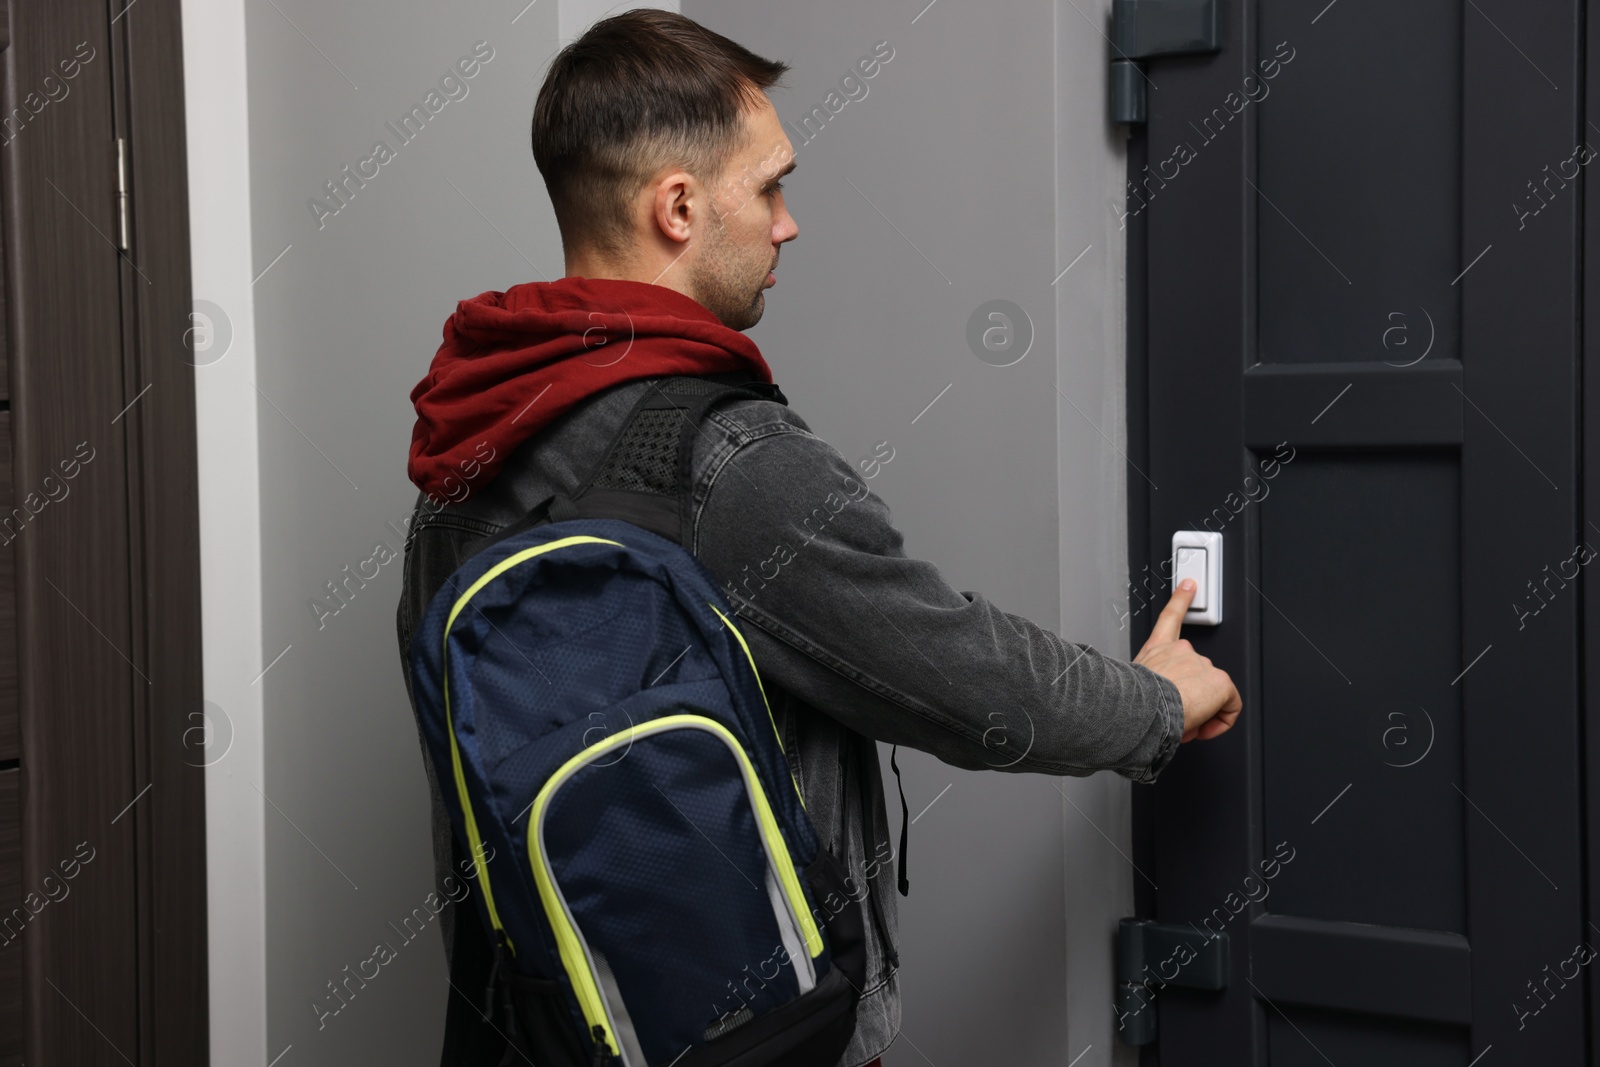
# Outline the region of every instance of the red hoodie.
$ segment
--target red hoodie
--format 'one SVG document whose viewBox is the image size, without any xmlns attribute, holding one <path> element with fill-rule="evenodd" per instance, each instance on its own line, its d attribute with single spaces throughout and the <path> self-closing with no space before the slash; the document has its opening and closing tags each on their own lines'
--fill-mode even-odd
<svg viewBox="0 0 1600 1067">
<path fill-rule="evenodd" d="M 591 394 L 632 379 L 679 374 L 706 374 L 745 369 L 770 383 L 771 373 L 757 346 L 746 335 L 725 326 L 704 305 L 670 288 L 635 281 L 568 277 L 552 282 L 518 284 L 505 292 L 490 291 L 460 303 L 443 328 L 443 340 L 426 375 L 409 394 L 417 413 L 408 466 L 409 479 L 439 502 L 461 503 L 490 482 L 516 446 Z"/>
</svg>

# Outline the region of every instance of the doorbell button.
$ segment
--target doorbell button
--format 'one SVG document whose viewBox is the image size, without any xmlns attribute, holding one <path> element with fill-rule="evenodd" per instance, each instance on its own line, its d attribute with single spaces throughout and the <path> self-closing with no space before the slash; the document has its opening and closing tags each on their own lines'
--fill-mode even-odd
<svg viewBox="0 0 1600 1067">
<path fill-rule="evenodd" d="M 1179 546 L 1175 548 L 1173 581 L 1175 586 L 1186 579 L 1193 579 L 1197 585 L 1190 607 L 1190 611 L 1204 611 L 1207 605 L 1206 559 L 1208 554 L 1206 549 L 1192 546 Z"/>
<path fill-rule="evenodd" d="M 1176 531 L 1172 539 L 1172 582 L 1174 590 L 1185 577 L 1196 581 L 1196 591 L 1183 621 L 1187 624 L 1216 625 L 1222 622 L 1222 533 L 1207 531 Z"/>
</svg>

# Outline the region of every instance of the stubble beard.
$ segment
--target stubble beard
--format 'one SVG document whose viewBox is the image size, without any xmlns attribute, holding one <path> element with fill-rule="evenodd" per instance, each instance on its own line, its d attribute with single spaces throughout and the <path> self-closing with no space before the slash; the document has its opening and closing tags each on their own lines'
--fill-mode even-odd
<svg viewBox="0 0 1600 1067">
<path fill-rule="evenodd" d="M 725 224 L 719 219 L 711 228 L 705 244 L 690 271 L 690 280 L 699 301 L 716 315 L 729 328 L 741 331 L 751 328 L 762 319 L 765 306 L 764 283 L 772 260 L 765 249 L 742 251 L 734 247 L 728 238 Z"/>
</svg>

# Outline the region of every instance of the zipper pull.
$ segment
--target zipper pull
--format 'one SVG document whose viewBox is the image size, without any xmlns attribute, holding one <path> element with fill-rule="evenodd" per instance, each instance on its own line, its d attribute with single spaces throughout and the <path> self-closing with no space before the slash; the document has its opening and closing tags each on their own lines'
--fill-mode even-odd
<svg viewBox="0 0 1600 1067">
<path fill-rule="evenodd" d="M 493 961 L 485 987 L 483 1016 L 487 1020 L 493 1017 L 496 999 L 496 991 L 500 973 L 506 953 L 504 934 L 498 934 L 494 950 Z"/>
<path fill-rule="evenodd" d="M 605 1029 L 599 1024 L 594 1024 L 591 1031 L 595 1049 L 594 1056 L 592 1061 L 593 1067 L 605 1067 L 611 1062 L 612 1058 L 606 1043 Z"/>
</svg>

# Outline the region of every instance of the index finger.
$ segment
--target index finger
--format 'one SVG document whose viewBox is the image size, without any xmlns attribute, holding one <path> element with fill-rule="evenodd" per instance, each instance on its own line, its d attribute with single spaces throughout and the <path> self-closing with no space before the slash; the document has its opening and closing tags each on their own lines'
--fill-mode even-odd
<svg viewBox="0 0 1600 1067">
<path fill-rule="evenodd" d="M 1150 643 L 1169 643 L 1179 639 L 1181 625 L 1195 593 L 1193 588 L 1186 590 L 1180 587 L 1174 589 L 1172 597 L 1160 613 L 1154 625 L 1149 639 Z"/>
</svg>

